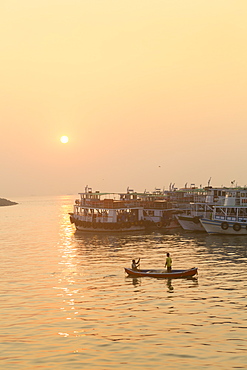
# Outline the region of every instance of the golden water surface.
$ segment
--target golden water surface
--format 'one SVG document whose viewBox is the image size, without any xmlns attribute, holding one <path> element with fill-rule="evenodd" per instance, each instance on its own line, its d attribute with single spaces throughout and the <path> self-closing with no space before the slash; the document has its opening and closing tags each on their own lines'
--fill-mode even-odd
<svg viewBox="0 0 247 370">
<path fill-rule="evenodd" d="M 18 199 L 18 206 L 0 207 L 0 237 L 1 297 L 0 306 L 1 322 L 0 331 L 1 339 L 0 368 L 7 369 L 151 369 L 199 369 L 247 369 L 247 304 L 246 300 L 247 284 L 247 239 L 243 237 L 185 233 L 181 231 L 168 234 L 100 235 L 76 233 L 69 221 L 68 212 L 72 211 L 75 196 L 61 197 L 34 197 Z M 171 254 L 174 268 L 199 267 L 198 278 L 172 280 L 147 278 L 133 279 L 125 275 L 123 266 L 130 266 L 131 259 L 141 257 L 141 267 L 163 268 L 167 251 Z"/>
</svg>

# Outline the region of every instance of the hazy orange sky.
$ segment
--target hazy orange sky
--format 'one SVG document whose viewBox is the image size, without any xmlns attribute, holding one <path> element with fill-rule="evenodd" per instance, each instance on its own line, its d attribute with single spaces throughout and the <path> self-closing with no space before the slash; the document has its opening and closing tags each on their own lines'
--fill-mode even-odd
<svg viewBox="0 0 247 370">
<path fill-rule="evenodd" d="M 156 187 L 167 188 L 172 181 L 178 188 L 191 183 L 206 185 L 211 176 L 211 185 L 229 185 L 233 179 L 240 185 L 247 185 L 244 161 L 247 130 L 247 0 L 36 0 L 1 0 L 0 5 L 0 46 L 1 66 L 0 73 L 1 175 L 0 198 L 26 195 L 75 194 L 83 190 L 87 184 L 95 190 L 106 191 L 125 191 L 128 185 L 136 191 L 152 190 Z M 68 144 L 62 144 L 59 138 L 66 134 L 69 138 Z"/>
</svg>

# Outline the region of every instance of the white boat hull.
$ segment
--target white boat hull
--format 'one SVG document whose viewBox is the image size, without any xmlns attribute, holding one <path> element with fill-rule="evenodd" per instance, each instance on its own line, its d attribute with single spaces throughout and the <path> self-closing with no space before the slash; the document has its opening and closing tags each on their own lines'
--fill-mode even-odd
<svg viewBox="0 0 247 370">
<path fill-rule="evenodd" d="M 188 215 L 182 216 L 176 216 L 179 223 L 182 228 L 187 231 L 196 231 L 205 232 L 205 230 L 201 224 L 199 219 L 198 217 L 186 216 Z"/>
<path fill-rule="evenodd" d="M 213 220 L 205 218 L 202 218 L 200 221 L 207 233 L 212 234 L 217 234 L 238 235 L 247 235 L 247 223 L 245 222 L 228 221 L 222 220 Z"/>
</svg>

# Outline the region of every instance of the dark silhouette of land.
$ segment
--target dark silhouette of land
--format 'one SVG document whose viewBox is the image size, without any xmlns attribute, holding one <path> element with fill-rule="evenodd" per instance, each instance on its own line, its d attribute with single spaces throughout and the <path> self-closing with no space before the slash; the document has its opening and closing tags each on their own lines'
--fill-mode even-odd
<svg viewBox="0 0 247 370">
<path fill-rule="evenodd" d="M 18 204 L 18 203 L 5 199 L 4 198 L 0 198 L 0 206 L 9 206 Z"/>
</svg>

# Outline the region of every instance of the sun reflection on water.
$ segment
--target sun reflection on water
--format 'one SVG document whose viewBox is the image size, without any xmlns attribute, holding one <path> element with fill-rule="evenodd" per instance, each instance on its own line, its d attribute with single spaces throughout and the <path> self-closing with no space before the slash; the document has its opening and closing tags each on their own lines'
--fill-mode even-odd
<svg viewBox="0 0 247 370">
<path fill-rule="evenodd" d="M 224 271 L 224 258 L 215 257 L 216 253 L 212 248 L 208 254 L 207 248 L 211 248 L 204 237 L 193 238 L 179 235 L 124 236 L 79 234 L 75 232 L 69 220 L 68 214 L 71 210 L 68 204 L 61 207 L 60 228 L 60 241 L 58 247 L 60 258 L 55 290 L 60 314 L 56 334 L 64 343 L 64 353 L 73 353 L 79 356 L 87 354 L 88 363 L 94 362 L 94 367 L 107 367 L 107 358 L 118 367 L 121 360 L 131 367 L 127 356 L 131 353 L 149 364 L 154 360 L 154 367 L 162 369 L 161 358 L 165 354 L 169 359 L 174 348 L 179 348 L 179 355 L 172 356 L 174 367 L 190 363 L 192 369 L 199 363 L 203 366 L 205 362 L 196 352 L 204 353 L 205 346 L 210 346 L 212 337 L 217 350 L 210 347 L 212 355 L 224 350 L 221 344 L 226 335 L 225 331 L 214 331 L 215 325 L 221 324 L 220 317 L 225 325 L 238 325 L 237 318 L 231 322 L 232 316 L 229 311 L 228 293 L 222 293 L 223 284 L 221 279 L 221 307 L 216 306 L 220 300 L 218 284 L 205 276 L 205 266 L 212 263 L 213 254 L 219 270 Z M 190 262 L 191 266 L 199 264 L 199 279 L 165 280 L 128 278 L 124 274 L 123 268 L 131 259 L 131 255 L 140 255 L 144 264 L 160 265 L 168 247 L 171 251 L 176 265 Z M 226 324 L 221 309 L 228 310 L 227 322 Z M 116 351 L 115 343 L 119 343 Z M 227 256 L 232 256 L 232 250 Z M 221 278 L 215 273 L 216 277 Z"/>
</svg>

